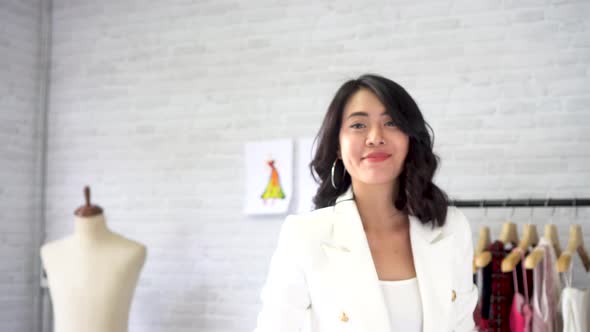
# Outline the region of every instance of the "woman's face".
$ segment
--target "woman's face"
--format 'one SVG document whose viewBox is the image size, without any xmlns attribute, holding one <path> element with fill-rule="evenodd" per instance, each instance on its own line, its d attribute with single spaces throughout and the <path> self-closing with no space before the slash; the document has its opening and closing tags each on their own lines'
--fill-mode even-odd
<svg viewBox="0 0 590 332">
<path fill-rule="evenodd" d="M 353 183 L 360 182 L 367 184 L 378 184 L 393 183 L 402 171 L 403 163 L 407 154 L 409 142 L 409 137 L 393 123 L 392 119 L 379 99 L 370 91 L 366 89 L 361 89 L 351 96 L 344 109 L 339 136 L 339 155 L 352 179 Z"/>
</svg>

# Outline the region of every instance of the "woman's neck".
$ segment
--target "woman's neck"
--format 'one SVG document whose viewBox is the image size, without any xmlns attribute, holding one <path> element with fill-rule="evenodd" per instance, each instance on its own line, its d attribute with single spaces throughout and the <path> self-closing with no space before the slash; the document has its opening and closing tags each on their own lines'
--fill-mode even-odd
<svg viewBox="0 0 590 332">
<path fill-rule="evenodd" d="M 407 229 L 408 218 L 403 212 L 397 209 L 393 203 L 398 196 L 399 186 L 397 179 L 395 185 L 391 183 L 372 185 L 360 183 L 353 183 L 353 190 L 355 202 L 362 220 L 363 226 L 366 232 L 393 232 Z"/>
<path fill-rule="evenodd" d="M 76 216 L 75 221 L 75 226 L 74 237 L 82 241 L 94 241 L 104 239 L 110 232 L 106 226 L 106 222 L 104 217 L 101 213 L 100 215 L 89 217 L 80 217 Z"/>
</svg>

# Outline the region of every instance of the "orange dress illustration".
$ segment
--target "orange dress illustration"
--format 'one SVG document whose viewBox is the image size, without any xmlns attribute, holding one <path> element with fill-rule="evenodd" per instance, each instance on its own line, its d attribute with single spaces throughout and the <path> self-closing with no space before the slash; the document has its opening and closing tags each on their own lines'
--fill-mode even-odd
<svg viewBox="0 0 590 332">
<path fill-rule="evenodd" d="M 267 162 L 271 169 L 271 174 L 269 182 L 264 192 L 261 197 L 265 202 L 270 199 L 284 199 L 285 195 L 282 189 L 280 184 L 279 175 L 278 171 L 274 165 L 275 161 L 271 160 Z"/>
</svg>

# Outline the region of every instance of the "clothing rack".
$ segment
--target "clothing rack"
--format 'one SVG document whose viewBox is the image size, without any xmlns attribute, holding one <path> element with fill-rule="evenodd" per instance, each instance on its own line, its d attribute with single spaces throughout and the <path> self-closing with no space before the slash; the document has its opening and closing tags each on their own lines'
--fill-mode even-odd
<svg viewBox="0 0 590 332">
<path fill-rule="evenodd" d="M 460 207 L 481 207 L 485 208 L 490 207 L 574 207 L 590 207 L 590 198 L 557 199 L 548 198 L 546 199 L 507 199 L 503 200 L 499 199 L 485 200 L 449 200 L 449 205 Z"/>
</svg>

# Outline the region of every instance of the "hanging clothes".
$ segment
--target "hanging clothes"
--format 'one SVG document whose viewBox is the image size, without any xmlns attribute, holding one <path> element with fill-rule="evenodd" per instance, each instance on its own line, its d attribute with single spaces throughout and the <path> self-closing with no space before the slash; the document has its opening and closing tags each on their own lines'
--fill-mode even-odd
<svg viewBox="0 0 590 332">
<path fill-rule="evenodd" d="M 532 311 L 529 300 L 529 292 L 526 271 L 523 264 L 519 264 L 520 268 L 516 268 L 512 271 L 513 277 L 513 282 L 515 289 L 510 311 L 510 328 L 511 332 L 529 332 L 530 330 L 532 315 Z M 517 271 L 521 270 L 522 279 L 524 284 L 523 287 L 524 297 L 519 291 Z M 512 250 L 517 251 L 521 257 L 520 263 L 524 262 L 525 257 L 524 252 L 521 248 L 517 247 Z"/>
<path fill-rule="evenodd" d="M 504 247 L 504 243 L 497 240 L 489 245 L 488 249 L 491 253 L 492 257 L 490 264 L 492 269 L 491 278 L 492 289 L 490 299 L 490 312 L 487 330 L 493 332 L 497 332 L 509 331 L 509 317 L 510 309 L 513 293 L 513 285 L 509 273 L 502 272 L 501 268 L 502 260 L 506 257 L 507 253 Z"/>
<path fill-rule="evenodd" d="M 509 320 L 512 301 L 514 294 L 516 288 L 524 290 L 525 286 L 529 293 L 532 293 L 533 281 L 532 279 L 533 275 L 532 271 L 527 271 L 523 274 L 518 274 L 515 282 L 511 273 L 506 273 L 502 272 L 501 267 L 503 259 L 516 247 L 516 244 L 510 243 L 506 245 L 500 241 L 495 241 L 488 246 L 487 250 L 491 253 L 492 257 L 491 262 L 484 269 L 483 274 L 481 305 L 481 314 L 474 315 L 476 324 L 479 331 L 500 332 L 510 331 L 510 324 Z M 522 268 L 522 261 L 514 268 L 518 271 Z M 524 279 L 526 275 L 526 283 Z"/>
<path fill-rule="evenodd" d="M 491 298 L 492 292 L 492 264 L 489 264 L 477 271 L 477 283 L 479 290 L 479 300 L 473 315 L 478 331 L 487 332 L 489 328 Z"/>
<path fill-rule="evenodd" d="M 525 268 L 526 273 L 519 273 L 517 274 L 518 284 L 518 288 L 519 290 L 523 290 L 525 286 L 523 279 L 523 276 L 527 275 L 526 276 L 527 284 L 526 282 L 528 293 L 531 294 L 533 293 L 533 271 L 531 270 L 526 270 Z M 519 271 L 523 268 L 524 262 L 524 260 L 521 260 L 516 266 L 517 271 Z M 530 253 L 530 250 L 526 250 L 524 253 L 525 257 L 526 256 Z M 522 291 L 519 293 L 524 294 Z"/>
<path fill-rule="evenodd" d="M 563 332 L 586 332 L 590 331 L 590 289 L 580 289 L 572 287 L 572 267 L 571 264 L 568 272 L 564 272 L 565 278 L 565 287 L 561 294 L 561 309 L 563 317 Z"/>
<path fill-rule="evenodd" d="M 476 326 L 478 325 L 478 323 L 481 319 L 481 314 L 482 296 L 482 292 L 481 269 L 477 269 L 477 270 L 473 275 L 473 281 L 476 286 L 477 286 L 478 290 L 478 300 L 474 309 L 472 316 Z"/>
<path fill-rule="evenodd" d="M 533 292 L 531 301 L 533 313 L 531 330 L 534 332 L 558 332 L 562 331 L 561 318 L 559 314 L 559 297 L 562 291 L 562 287 L 556 267 L 556 256 L 554 248 L 550 241 L 544 238 L 541 238 L 535 250 L 539 249 L 543 251 L 544 255 L 541 263 L 534 267 L 533 272 Z"/>
</svg>

